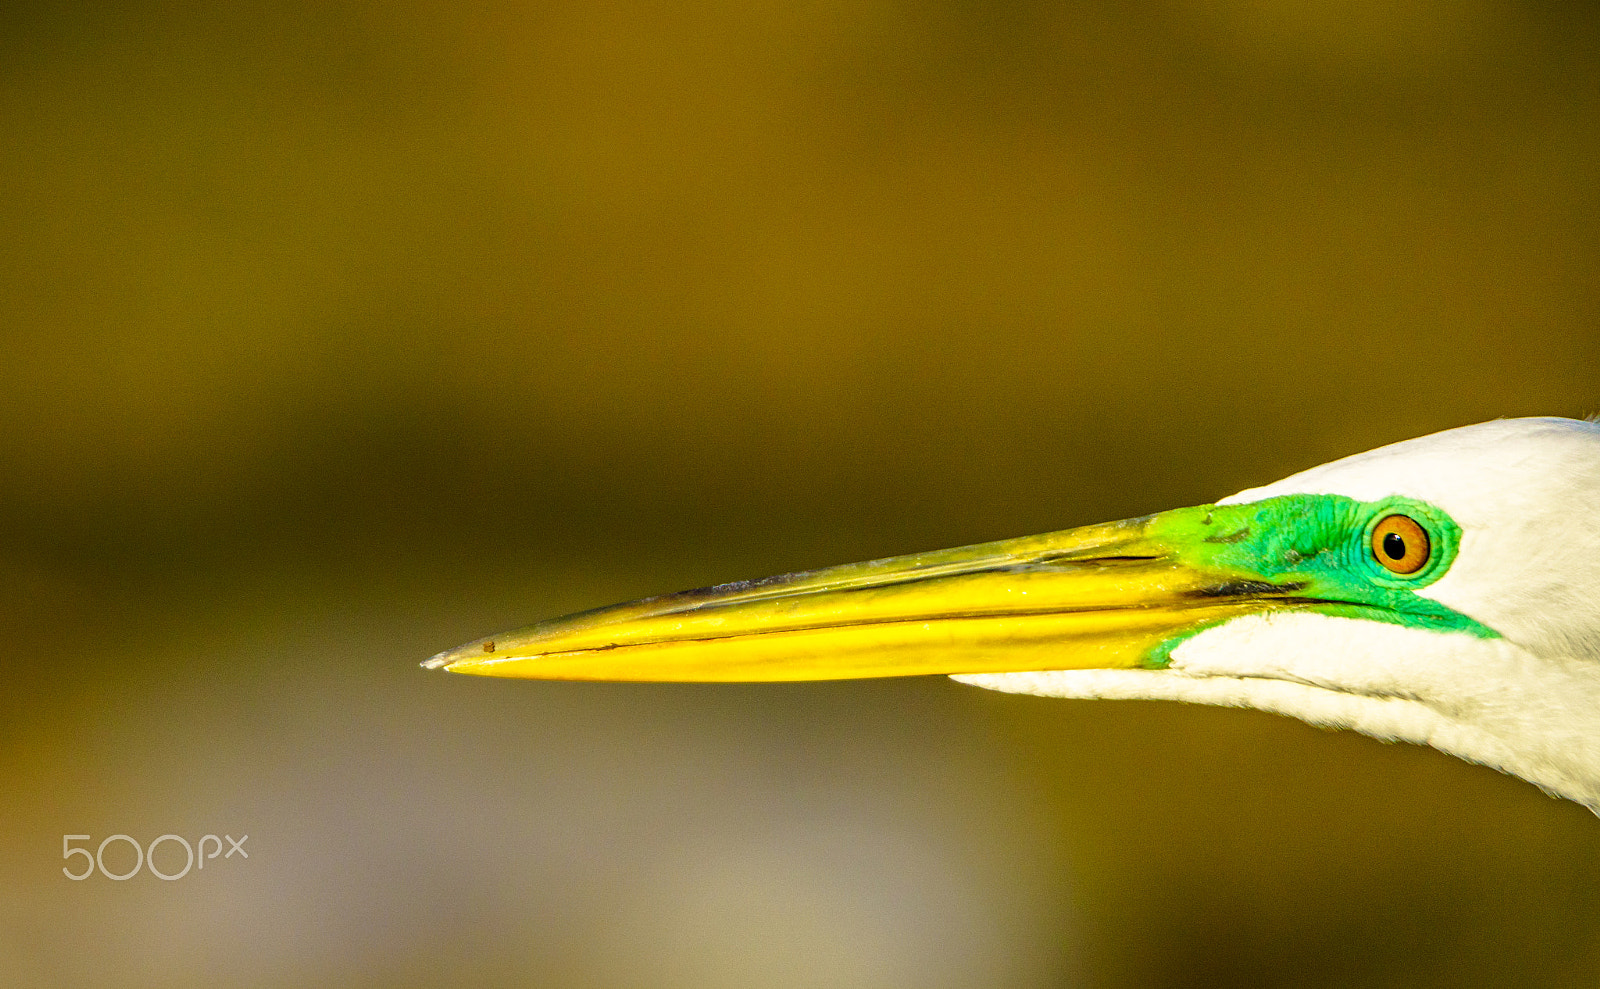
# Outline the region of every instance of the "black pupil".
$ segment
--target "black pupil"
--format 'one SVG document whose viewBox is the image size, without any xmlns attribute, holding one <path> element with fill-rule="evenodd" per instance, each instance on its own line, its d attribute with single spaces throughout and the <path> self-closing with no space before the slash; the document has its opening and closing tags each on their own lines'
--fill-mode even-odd
<svg viewBox="0 0 1600 989">
<path fill-rule="evenodd" d="M 1390 532 L 1383 539 L 1383 550 L 1388 557 L 1397 561 L 1403 559 L 1406 553 L 1405 541 L 1398 533 Z"/>
</svg>

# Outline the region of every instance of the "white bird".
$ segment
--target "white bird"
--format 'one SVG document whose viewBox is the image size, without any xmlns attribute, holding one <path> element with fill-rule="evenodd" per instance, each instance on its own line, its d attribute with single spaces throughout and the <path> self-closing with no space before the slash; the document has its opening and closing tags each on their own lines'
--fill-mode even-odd
<svg viewBox="0 0 1600 989">
<path fill-rule="evenodd" d="M 1530 417 L 1466 426 L 1353 456 L 1205 505 L 1073 530 L 687 591 L 558 618 L 441 653 L 423 665 L 462 673 L 554 679 L 768 681 L 947 673 L 964 682 L 1003 691 L 1076 698 L 1153 698 L 1262 709 L 1385 739 L 1419 743 L 1511 773 L 1600 813 L 1600 424 L 1568 419 Z"/>
</svg>

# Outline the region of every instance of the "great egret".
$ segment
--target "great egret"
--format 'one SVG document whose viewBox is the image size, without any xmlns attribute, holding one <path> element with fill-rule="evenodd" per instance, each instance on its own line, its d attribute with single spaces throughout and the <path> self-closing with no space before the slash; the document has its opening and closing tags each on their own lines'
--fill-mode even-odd
<svg viewBox="0 0 1600 989">
<path fill-rule="evenodd" d="M 780 681 L 945 673 L 989 689 L 1063 697 L 1154 698 L 1263 709 L 1382 738 L 1420 743 L 1511 773 L 1600 812 L 1600 424 L 1567 418 L 1505 419 L 1454 429 L 1353 456 L 1205 505 L 1077 529 L 686 591 L 557 618 L 440 653 L 423 665 L 464 673 L 513 677 L 655 681 Z"/>
</svg>

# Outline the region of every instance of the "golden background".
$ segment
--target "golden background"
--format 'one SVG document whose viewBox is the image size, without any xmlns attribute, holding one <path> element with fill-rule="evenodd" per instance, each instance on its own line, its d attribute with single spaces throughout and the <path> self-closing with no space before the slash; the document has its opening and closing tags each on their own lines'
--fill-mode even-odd
<svg viewBox="0 0 1600 989">
<path fill-rule="evenodd" d="M 1600 410 L 1600 22 L 1592 7 L 1505 2 L 822 3 L 785 4 L 293 4 L 13 6 L 0 16 L 0 705 L 0 970 L 11 985 L 737 987 L 1593 986 L 1600 967 L 1600 821 L 1521 782 L 1446 757 L 1252 712 L 999 696 L 938 679 L 787 686 L 632 686 L 488 681 L 419 671 L 432 652 L 541 617 L 681 587 L 1036 532 L 1200 502 L 1380 443 L 1499 416 Z M 228 833 L 250 851 L 173 880 L 64 879 L 61 836 Z"/>
</svg>

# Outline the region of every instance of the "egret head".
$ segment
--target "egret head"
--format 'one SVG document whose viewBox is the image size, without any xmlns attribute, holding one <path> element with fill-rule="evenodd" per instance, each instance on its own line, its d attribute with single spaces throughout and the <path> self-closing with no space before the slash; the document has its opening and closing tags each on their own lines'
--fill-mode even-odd
<svg viewBox="0 0 1600 989">
<path fill-rule="evenodd" d="M 1074 530 L 683 592 L 557 619 L 441 653 L 424 665 L 471 673 L 538 678 L 657 680 L 786 680 L 944 673 L 986 688 L 1067 697 L 1160 698 L 1267 709 L 1325 725 L 1426 744 L 1510 772 L 1600 811 L 1600 424 L 1562 419 L 1516 419 L 1464 427 L 1353 456 L 1211 504 Z"/>
<path fill-rule="evenodd" d="M 1378 737 L 1418 742 L 1513 773 L 1600 811 L 1600 424 L 1564 419 L 1514 419 L 1456 429 L 1352 456 L 1222 500 L 1218 507 L 1250 508 L 1275 521 L 1276 535 L 1264 541 L 1305 540 L 1321 544 L 1332 581 L 1314 581 L 1306 592 L 1340 602 L 1258 612 L 1204 627 L 1169 644 L 1170 663 L 1162 670 L 1076 670 L 959 677 L 995 689 L 1069 697 L 1152 697 L 1267 709 L 1326 726 L 1353 728 Z M 1269 574 L 1285 552 L 1264 546 L 1252 556 L 1254 566 Z M 1388 598 L 1387 608 L 1344 607 L 1362 596 Z M 1318 522 L 1342 504 L 1350 507 L 1340 523 Z"/>
</svg>

